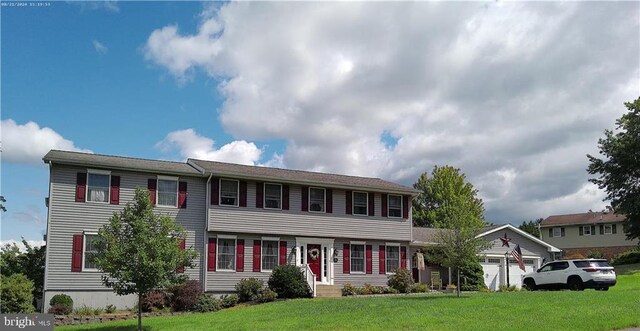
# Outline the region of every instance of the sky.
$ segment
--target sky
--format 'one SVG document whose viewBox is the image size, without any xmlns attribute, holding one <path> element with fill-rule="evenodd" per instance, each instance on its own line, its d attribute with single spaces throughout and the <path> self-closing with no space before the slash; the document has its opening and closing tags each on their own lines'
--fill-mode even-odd
<svg viewBox="0 0 640 331">
<path fill-rule="evenodd" d="M 640 2 L 197 2 L 45 2 L 40 6 L 1 2 L 1 112 L 2 148 L 0 193 L 6 198 L 0 240 L 41 240 L 46 230 L 48 169 L 41 159 L 50 148 L 143 158 L 181 161 L 192 158 L 382 178 L 409 186 L 437 164 L 459 167 L 484 201 L 487 222 L 515 224 L 556 214 L 603 210 L 605 194 L 588 181 L 586 154 L 598 154 L 597 142 L 605 129 L 613 129 L 617 118 L 627 110 L 622 104 L 640 97 Z"/>
</svg>

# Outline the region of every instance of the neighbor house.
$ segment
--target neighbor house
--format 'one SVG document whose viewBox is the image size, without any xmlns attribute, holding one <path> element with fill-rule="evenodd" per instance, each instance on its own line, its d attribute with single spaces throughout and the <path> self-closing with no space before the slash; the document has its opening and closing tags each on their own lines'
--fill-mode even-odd
<svg viewBox="0 0 640 331">
<path fill-rule="evenodd" d="M 589 253 L 596 252 L 603 254 L 606 258 L 610 259 L 620 253 L 632 249 L 638 245 L 638 239 L 632 240 L 627 240 L 623 230 L 625 219 L 624 215 L 605 212 L 589 212 L 585 213 L 561 215 L 554 215 L 547 218 L 540 223 L 540 227 L 541 239 L 553 245 L 562 249 L 564 256 L 572 256 L 581 255 L 586 257 Z"/>
<path fill-rule="evenodd" d="M 300 266 L 316 294 L 335 293 L 347 282 L 360 287 L 365 284 L 386 285 L 388 275 L 398 268 L 410 268 L 409 248 L 412 238 L 411 200 L 418 193 L 414 189 L 380 179 L 232 164 L 190 159 L 186 162 L 171 162 L 52 150 L 43 159 L 50 169 L 44 299 L 46 309 L 52 296 L 61 292 L 70 295 L 76 304 L 100 307 L 113 304 L 121 308 L 134 306 L 136 298 L 132 296 L 117 296 L 101 283 L 101 274 L 90 260 L 99 228 L 106 224 L 110 216 L 132 201 L 136 187 L 148 188 L 156 213 L 170 216 L 187 230 L 186 240 L 180 244 L 195 249 L 199 254 L 195 267 L 184 271 L 189 278 L 201 281 L 204 291 L 214 294 L 231 293 L 242 278 L 258 278 L 266 281 L 277 264 L 290 264 Z"/>
</svg>

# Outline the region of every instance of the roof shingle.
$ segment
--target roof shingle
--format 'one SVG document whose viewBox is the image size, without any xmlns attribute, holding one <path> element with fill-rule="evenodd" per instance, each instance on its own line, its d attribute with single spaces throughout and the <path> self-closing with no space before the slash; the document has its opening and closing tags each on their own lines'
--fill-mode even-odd
<svg viewBox="0 0 640 331">
<path fill-rule="evenodd" d="M 540 223 L 540 227 L 548 227 L 562 225 L 581 225 L 605 223 L 616 223 L 625 221 L 625 216 L 619 214 L 599 212 L 589 212 L 585 213 L 560 215 L 551 215 Z"/>
</svg>

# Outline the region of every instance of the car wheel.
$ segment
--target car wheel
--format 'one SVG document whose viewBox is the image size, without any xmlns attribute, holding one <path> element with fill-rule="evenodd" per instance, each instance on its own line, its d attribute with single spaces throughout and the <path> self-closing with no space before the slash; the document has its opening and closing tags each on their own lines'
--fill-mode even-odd
<svg viewBox="0 0 640 331">
<path fill-rule="evenodd" d="M 609 289 L 609 287 L 604 287 L 600 289 L 603 291 L 608 291 Z"/>
<path fill-rule="evenodd" d="M 578 277 L 572 277 L 574 278 L 569 279 L 568 284 L 567 284 L 570 290 L 575 291 L 580 291 L 584 290 L 584 286 L 582 280 Z"/>
<path fill-rule="evenodd" d="M 524 280 L 524 286 L 527 290 L 534 291 L 536 290 L 536 285 L 534 280 L 529 278 Z"/>
</svg>

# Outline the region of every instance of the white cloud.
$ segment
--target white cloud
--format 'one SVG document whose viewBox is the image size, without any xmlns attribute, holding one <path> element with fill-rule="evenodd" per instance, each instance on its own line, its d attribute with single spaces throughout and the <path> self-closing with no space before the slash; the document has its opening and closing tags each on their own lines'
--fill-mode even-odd
<svg viewBox="0 0 640 331">
<path fill-rule="evenodd" d="M 215 142 L 211 139 L 200 135 L 192 129 L 172 131 L 161 141 L 157 143 L 155 147 L 164 151 L 169 151 L 174 149 L 178 149 L 182 157 L 242 164 L 255 165 L 260 159 L 262 152 L 255 144 L 244 140 L 231 142 L 217 149 L 215 147 Z"/>
<path fill-rule="evenodd" d="M 71 151 L 90 152 L 90 150 L 82 149 L 75 146 L 73 142 L 64 138 L 52 129 L 47 127 L 40 127 L 37 123 L 30 121 L 25 124 L 17 124 L 13 119 L 1 120 L 2 140 L 2 161 L 13 163 L 28 163 L 37 164 L 42 163 L 42 158 L 49 150 L 54 149 Z"/>
<path fill-rule="evenodd" d="M 210 6 L 200 15 L 202 22 L 195 33 L 180 32 L 175 24 L 152 31 L 145 46 L 145 58 L 165 69 L 183 84 L 198 70 L 219 80 L 218 90 L 226 98 L 218 116 L 226 131 L 244 140 L 280 139 L 288 142 L 277 162 L 288 167 L 381 177 L 411 184 L 421 172 L 430 171 L 434 165 L 450 164 L 461 168 L 487 201 L 487 215 L 494 222 L 542 217 L 550 213 L 585 211 L 601 204 L 591 199 L 581 199 L 587 179 L 585 154 L 596 152 L 597 140 L 624 110 L 623 102 L 635 99 L 640 89 L 638 57 L 640 53 L 638 3 L 539 3 L 373 2 L 294 3 L 290 2 L 231 2 L 214 9 Z M 398 140 L 394 145 L 383 141 L 386 134 Z M 552 207 L 543 209 L 538 202 Z"/>
<path fill-rule="evenodd" d="M 21 252 L 26 252 L 26 247 L 22 242 L 22 240 L 9 239 L 7 240 L 0 240 L 0 247 L 3 247 L 8 244 L 10 245 L 14 245 L 14 244 L 18 247 Z M 43 240 L 26 240 L 28 244 L 32 247 L 40 247 L 46 245 L 46 242 Z"/>
<path fill-rule="evenodd" d="M 41 210 L 41 208 L 35 205 L 28 205 L 22 210 L 16 211 L 8 210 L 4 218 L 4 221 L 12 222 L 16 221 L 17 222 L 29 223 L 37 225 L 42 226 L 46 225 L 46 212 Z"/>
<path fill-rule="evenodd" d="M 69 1 L 66 3 L 74 4 L 80 6 L 81 10 L 104 10 L 108 12 L 116 13 L 120 11 L 117 1 Z"/>
<path fill-rule="evenodd" d="M 108 48 L 105 46 L 100 42 L 94 39 L 92 42 L 93 45 L 95 50 L 100 54 L 105 54 L 108 52 Z"/>
</svg>

